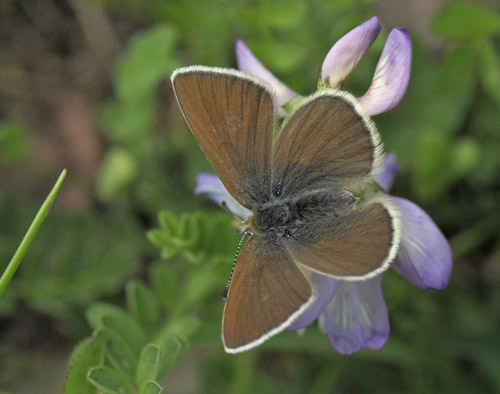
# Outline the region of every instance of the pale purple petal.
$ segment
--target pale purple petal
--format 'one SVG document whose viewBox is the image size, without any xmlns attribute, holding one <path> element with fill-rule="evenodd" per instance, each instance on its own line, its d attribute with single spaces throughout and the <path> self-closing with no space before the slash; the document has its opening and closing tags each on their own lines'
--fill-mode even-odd
<svg viewBox="0 0 500 394">
<path fill-rule="evenodd" d="M 216 175 L 204 173 L 197 174 L 197 181 L 198 185 L 195 189 L 195 195 L 205 194 L 220 206 L 229 210 L 232 214 L 241 219 L 245 219 L 249 216 L 251 212 L 232 197 L 225 187 L 220 179 Z"/>
<path fill-rule="evenodd" d="M 310 273 L 313 287 L 317 293 L 318 297 L 316 301 L 285 330 L 292 331 L 302 329 L 310 324 L 322 314 L 323 314 L 327 306 L 331 301 L 337 287 L 340 281 L 309 271 L 308 272 Z"/>
<path fill-rule="evenodd" d="M 382 274 L 368 280 L 352 282 L 340 281 L 332 300 L 323 316 L 323 322 L 332 346 L 341 354 L 352 354 L 365 346 L 375 350 L 381 348 L 388 338 L 390 329 L 387 309 L 383 298 L 381 286 Z"/>
<path fill-rule="evenodd" d="M 236 40 L 235 47 L 236 57 L 239 70 L 245 72 L 263 80 L 270 84 L 275 91 L 276 95 L 274 99 L 277 105 L 281 106 L 285 104 L 298 94 L 292 90 L 277 78 L 267 69 L 261 63 L 242 40 Z"/>
<path fill-rule="evenodd" d="M 400 172 L 400 167 L 397 161 L 395 153 L 388 153 L 385 157 L 381 165 L 381 170 L 373 176 L 374 181 L 380 185 L 384 191 L 388 192 L 395 178 Z"/>
<path fill-rule="evenodd" d="M 452 266 L 452 256 L 450 246 L 443 234 L 429 216 L 422 209 L 412 202 L 401 198 L 391 197 L 393 201 L 400 211 L 402 229 L 400 246 L 395 260 L 392 266 L 395 271 L 409 279 L 414 285 L 422 289 L 431 288 L 440 290 L 446 287 L 450 279 Z"/>
<path fill-rule="evenodd" d="M 359 99 L 359 102 L 367 114 L 373 116 L 388 111 L 397 105 L 402 99 L 407 88 L 410 76 L 412 53 L 412 45 L 410 36 L 406 29 L 396 28 L 390 32 L 375 71 L 373 79 L 371 84 L 364 96 Z"/>
<path fill-rule="evenodd" d="M 381 28 L 378 18 L 374 16 L 370 19 L 349 32 L 336 42 L 325 57 L 321 70 L 321 79 L 323 82 L 328 78 L 329 83 L 332 88 L 337 88 L 353 70 L 374 42 L 380 32 Z"/>
</svg>

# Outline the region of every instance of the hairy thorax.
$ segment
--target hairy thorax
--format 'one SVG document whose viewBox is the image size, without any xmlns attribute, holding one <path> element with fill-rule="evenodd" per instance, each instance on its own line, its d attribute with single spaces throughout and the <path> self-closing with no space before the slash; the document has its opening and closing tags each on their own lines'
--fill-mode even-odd
<svg viewBox="0 0 500 394">
<path fill-rule="evenodd" d="M 305 192 L 293 197 L 274 197 L 271 201 L 258 205 L 253 209 L 253 213 L 247 222 L 249 231 L 274 243 L 284 239 L 297 238 L 306 241 L 313 236 L 314 229 L 318 224 L 346 214 L 355 207 L 356 199 L 349 191 L 322 189 Z"/>
</svg>

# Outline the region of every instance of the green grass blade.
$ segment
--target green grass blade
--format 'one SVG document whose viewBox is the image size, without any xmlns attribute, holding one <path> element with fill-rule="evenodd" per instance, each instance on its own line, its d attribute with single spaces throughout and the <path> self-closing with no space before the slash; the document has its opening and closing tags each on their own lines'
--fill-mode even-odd
<svg viewBox="0 0 500 394">
<path fill-rule="evenodd" d="M 39 210 L 37 214 L 7 267 L 0 278 L 0 296 L 2 295 L 17 269 L 32 241 L 39 229 L 55 199 L 63 182 L 66 175 L 66 170 L 63 170 L 54 186 Z"/>
</svg>

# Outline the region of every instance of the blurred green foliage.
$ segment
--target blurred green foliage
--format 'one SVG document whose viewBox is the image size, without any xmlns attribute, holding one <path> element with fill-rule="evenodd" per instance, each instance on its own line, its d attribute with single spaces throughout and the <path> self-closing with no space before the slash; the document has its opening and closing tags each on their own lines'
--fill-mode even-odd
<svg viewBox="0 0 500 394">
<path fill-rule="evenodd" d="M 196 173 L 211 169 L 177 109 L 168 78 L 175 67 L 196 64 L 235 68 L 234 41 L 240 37 L 272 72 L 302 95 L 313 93 L 322 60 L 335 40 L 374 14 L 378 4 L 370 0 L 313 1 L 287 0 L 269 1 L 91 0 L 102 7 L 125 46 L 113 65 L 109 92 L 94 103 L 96 121 L 106 145 L 94 186 L 94 197 L 84 208 L 71 212 L 53 210 L 0 303 L 0 380 L 0 388 L 13 386 L 16 379 L 25 379 L 23 366 L 31 361 L 22 352 L 45 339 L 35 332 L 25 344 L 19 344 L 19 327 L 26 326 L 24 318 L 45 319 L 70 348 L 79 343 L 69 360 L 66 393 L 132 392 L 143 393 L 174 392 L 170 370 L 189 346 L 187 360 L 199 372 L 184 379 L 187 392 L 220 393 L 388 393 L 491 393 L 500 392 L 498 368 L 500 361 L 500 230 L 500 11 L 496 2 L 449 1 L 431 18 L 431 39 L 410 28 L 414 48 L 411 80 L 405 98 L 394 110 L 374 118 L 388 151 L 395 151 L 403 169 L 391 192 L 414 201 L 427 210 L 451 242 L 455 258 L 452 282 L 444 292 L 420 291 L 392 271 L 384 276 L 384 292 L 391 320 L 391 337 L 377 353 L 366 349 L 350 357 L 336 354 L 324 334 L 312 325 L 301 338 L 295 333 L 282 333 L 257 349 L 234 357 L 224 353 L 220 339 L 223 291 L 238 242 L 232 217 L 204 199 L 193 197 Z M 40 204 L 0 178 L 0 272 L 9 259 Z M 23 119 L 0 114 L 0 162 L 25 168 L 34 152 Z M 385 26 L 381 36 L 343 86 L 359 96 L 368 88 L 389 27 Z M 69 10 L 73 2 L 56 1 L 72 23 L 79 23 Z M 16 1 L 17 17 L 23 17 L 23 1 Z"/>
</svg>

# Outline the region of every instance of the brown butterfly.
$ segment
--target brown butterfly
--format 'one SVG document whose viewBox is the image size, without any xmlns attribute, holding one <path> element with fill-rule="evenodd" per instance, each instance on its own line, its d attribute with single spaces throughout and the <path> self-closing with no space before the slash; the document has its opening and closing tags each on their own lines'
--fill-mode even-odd
<svg viewBox="0 0 500 394">
<path fill-rule="evenodd" d="M 352 193 L 370 179 L 382 157 L 382 148 L 379 136 L 371 120 L 362 113 L 355 99 L 347 93 L 329 89 L 322 90 L 307 98 L 278 126 L 272 90 L 247 74 L 230 69 L 193 66 L 176 70 L 171 77 L 179 105 L 195 137 L 226 188 L 237 201 L 252 212 L 242 226 L 249 237 L 238 258 L 225 305 L 222 332 L 226 352 L 235 353 L 253 348 L 286 328 L 314 303 L 318 296 L 318 290 L 312 277 L 314 273 L 342 280 L 362 280 L 370 278 L 384 271 L 395 257 L 399 243 L 399 222 L 397 210 L 384 198 L 376 197 L 366 201 L 356 198 Z"/>
</svg>

